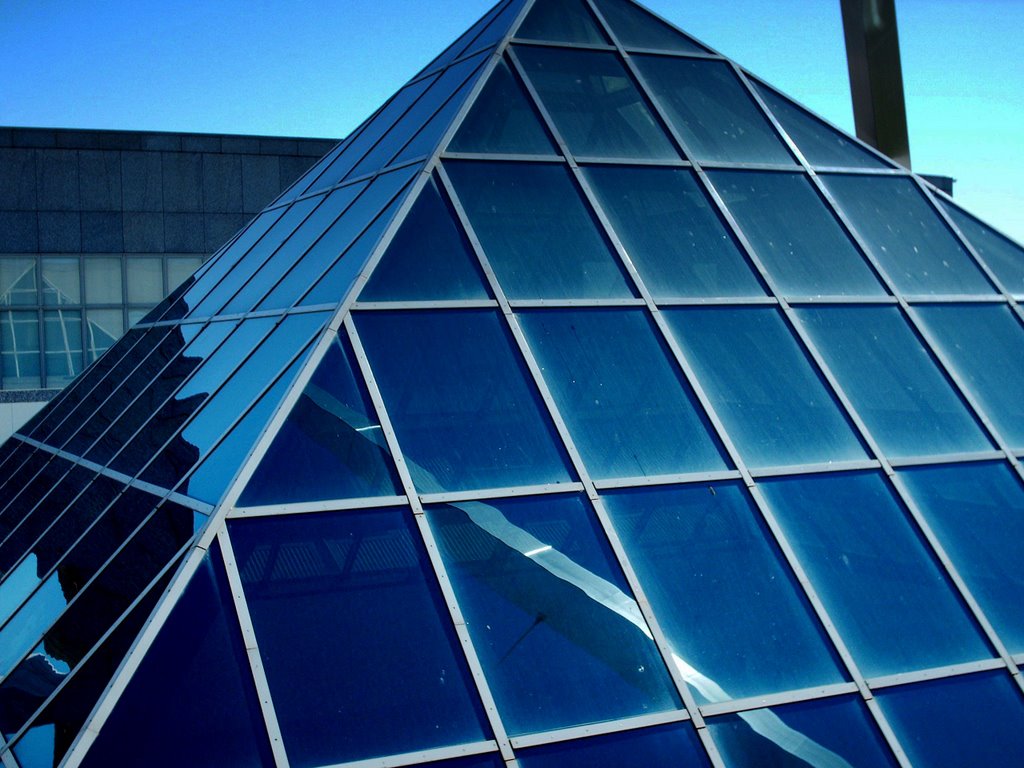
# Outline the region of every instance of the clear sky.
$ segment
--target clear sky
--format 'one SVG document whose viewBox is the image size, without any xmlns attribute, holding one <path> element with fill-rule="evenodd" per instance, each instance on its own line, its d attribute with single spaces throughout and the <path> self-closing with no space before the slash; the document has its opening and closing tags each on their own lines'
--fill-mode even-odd
<svg viewBox="0 0 1024 768">
<path fill-rule="evenodd" d="M 161 0 L 0 0 L 0 124 L 10 125 L 270 134 L 342 137 L 490 6 L 490 0 Z M 955 176 L 957 200 L 1024 242 L 1024 66 L 1020 38 L 1024 30 L 1024 0 L 897 0 L 914 170 Z M 838 0 L 649 0 L 650 7 L 847 130 L 853 128 Z"/>
</svg>

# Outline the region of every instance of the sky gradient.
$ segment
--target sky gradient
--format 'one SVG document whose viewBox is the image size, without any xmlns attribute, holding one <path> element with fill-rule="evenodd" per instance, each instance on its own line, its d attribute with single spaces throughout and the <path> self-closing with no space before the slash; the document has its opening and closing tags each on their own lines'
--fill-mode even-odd
<svg viewBox="0 0 1024 768">
<path fill-rule="evenodd" d="M 489 0 L 306 0 L 302 3 L 255 0 L 208 0 L 203 3 L 157 3 L 150 0 L 0 0 L 0 125 L 211 132 L 342 137 L 489 7 Z M 1024 27 L 1024 0 L 897 0 L 914 170 L 956 177 L 956 200 L 1020 241 L 1024 241 L 1024 68 L 1019 39 Z M 649 0 L 651 8 L 848 131 L 853 125 L 838 0 Z"/>
</svg>

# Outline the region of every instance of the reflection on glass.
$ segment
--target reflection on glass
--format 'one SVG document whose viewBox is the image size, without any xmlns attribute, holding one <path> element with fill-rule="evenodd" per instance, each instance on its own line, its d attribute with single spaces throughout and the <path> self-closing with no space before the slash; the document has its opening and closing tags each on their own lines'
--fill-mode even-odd
<svg viewBox="0 0 1024 768">
<path fill-rule="evenodd" d="M 687 722 L 647 729 L 623 732 L 537 747 L 516 752 L 521 768 L 590 768 L 594 766 L 613 766 L 619 768 L 700 768 L 710 765 L 693 727 Z"/>
<path fill-rule="evenodd" d="M 625 48 L 654 49 L 687 53 L 707 53 L 707 49 L 655 17 L 638 5 L 626 0 L 596 0 L 595 4 L 619 41 Z"/>
<path fill-rule="evenodd" d="M 1008 291 L 1018 295 L 1024 294 L 1024 249 L 1017 244 L 950 203 L 940 199 L 941 204 L 976 251 Z"/>
<path fill-rule="evenodd" d="M 516 37 L 525 39 L 590 44 L 605 44 L 609 42 L 583 0 L 539 0 L 533 7 L 516 32 Z"/>
</svg>

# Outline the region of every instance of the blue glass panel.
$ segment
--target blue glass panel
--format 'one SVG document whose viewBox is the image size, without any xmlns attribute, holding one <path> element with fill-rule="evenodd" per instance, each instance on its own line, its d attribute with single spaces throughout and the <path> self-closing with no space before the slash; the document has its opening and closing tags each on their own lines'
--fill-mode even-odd
<svg viewBox="0 0 1024 768">
<path fill-rule="evenodd" d="M 868 456 L 822 377 L 786 325 L 780 312 L 773 308 L 729 308 L 672 309 L 665 312 L 674 334 L 687 351 L 689 360 L 726 429 L 748 466 L 761 467 L 863 459 Z"/>
<path fill-rule="evenodd" d="M 1019 689 L 1003 671 L 939 680 L 878 691 L 876 696 L 898 739 L 914 765 L 924 768 L 961 768 L 965 766 L 1008 766 L 1024 764 L 1024 706 Z"/>
<path fill-rule="evenodd" d="M 614 53 L 578 50 L 518 46 L 514 51 L 572 155 L 578 156 L 679 160 L 678 155 L 622 63 Z"/>
<path fill-rule="evenodd" d="M 699 161 L 719 161 L 769 163 L 796 165 L 768 121 L 726 62 L 708 60 L 644 56 L 635 56 L 633 60 L 677 132 L 683 137 L 687 151 Z"/>
<path fill-rule="evenodd" d="M 499 754 L 487 754 L 453 760 L 437 761 L 427 763 L 418 764 L 413 768 L 505 768 L 505 764 Z"/>
<path fill-rule="evenodd" d="M 490 736 L 445 605 L 409 511 L 386 509 L 235 522 L 230 532 L 284 742 L 292 767 L 305 768 L 482 740 Z"/>
<path fill-rule="evenodd" d="M 5 538 L 23 522 L 39 503 L 43 502 L 56 485 L 61 481 L 73 466 L 70 462 L 47 452 L 39 451 L 41 455 L 30 460 L 13 478 L 6 505 L 0 518 L 0 537 Z"/>
<path fill-rule="evenodd" d="M 356 324 L 414 482 L 424 492 L 506 487 L 571 481 L 568 464 L 558 438 L 501 319 L 495 311 L 360 313 Z"/>
<path fill-rule="evenodd" d="M 269 745 L 232 601 L 218 552 L 213 548 L 209 557 L 201 564 L 125 690 L 81 765 L 85 768 L 122 764 L 125 754 L 138 764 L 154 768 L 246 766 L 274 766 Z"/>
<path fill-rule="evenodd" d="M 761 284 L 691 171 L 678 169 L 602 166 L 585 168 L 585 175 L 633 264 L 655 298 L 684 297 L 764 296 Z"/>
<path fill-rule="evenodd" d="M 6 311 L 0 313 L 0 385 L 5 389 L 35 389 L 42 386 L 40 363 L 40 339 L 38 313 L 34 311 L 26 311 L 16 312 Z"/>
<path fill-rule="evenodd" d="M 543 126 L 536 109 L 504 60 L 500 60 L 447 148 L 451 152 L 517 153 L 524 154 L 555 155 L 556 151 Z"/>
<path fill-rule="evenodd" d="M 596 0 L 595 4 L 619 41 L 625 48 L 653 49 L 687 53 L 708 53 L 707 49 L 654 16 L 638 5 L 628 0 Z"/>
<path fill-rule="evenodd" d="M 938 349 L 952 364 L 953 368 L 1002 436 L 1014 450 L 1024 451 L 1024 404 L 1020 396 L 1020 374 L 1024 369 L 1024 329 L 1017 314 L 1006 305 L 942 305 L 938 306 L 921 306 L 915 309 L 937 343 Z"/>
<path fill-rule="evenodd" d="M 754 505 L 737 482 L 702 485 L 664 487 L 604 492 L 602 497 L 629 558 L 672 648 L 674 662 L 702 702 L 713 702 L 842 681 L 844 676 L 819 624 Z"/>
<path fill-rule="evenodd" d="M 430 508 L 426 512 L 505 727 L 513 735 L 678 708 L 682 705 L 653 643 L 648 628 L 586 500 L 576 494 L 461 503 Z"/>
<path fill-rule="evenodd" d="M 862 701 L 854 697 L 836 697 L 708 719 L 708 727 L 728 768 L 807 768 L 811 766 L 833 766 L 847 768 L 894 768 L 897 764 Z"/>
<path fill-rule="evenodd" d="M 46 373 L 46 386 L 52 388 L 63 387 L 81 372 L 83 365 L 82 338 L 82 312 L 63 310 L 44 311 L 43 316 L 44 338 L 44 357 Z"/>
<path fill-rule="evenodd" d="M 390 452 L 347 340 L 336 337 L 278 433 L 239 499 L 239 506 L 247 506 L 402 494 L 392 463 Z"/>
<path fill-rule="evenodd" d="M 524 39 L 591 44 L 605 44 L 609 42 L 583 0 L 537 0 L 530 12 L 517 30 L 515 36 Z"/>
<path fill-rule="evenodd" d="M 870 252 L 888 274 L 898 291 L 908 294 L 990 294 L 994 290 L 911 179 L 882 176 L 859 176 L 821 175 L 823 181 L 862 238 Z"/>
<path fill-rule="evenodd" d="M 567 169 L 562 166 L 518 163 L 447 162 L 445 166 L 472 227 L 509 299 L 633 297 L 633 293 L 617 260 L 592 213 L 587 209 Z"/>
<path fill-rule="evenodd" d="M 841 295 L 877 295 L 885 293 L 866 262 L 804 175 L 742 171 L 715 171 L 710 177 L 757 255 L 782 294 L 792 296 Z"/>
<path fill-rule="evenodd" d="M 676 367 L 651 321 L 642 310 L 562 310 L 526 312 L 519 316 L 535 356 L 590 474 L 598 478 L 648 476 L 726 468 L 726 458 L 681 371 Z"/>
<path fill-rule="evenodd" d="M 470 50 L 477 50 L 486 45 L 493 45 L 509 31 L 509 25 L 522 5 L 523 0 L 511 0 L 513 2 L 499 3 L 492 8 L 462 35 L 418 73 L 417 78 L 423 73 L 432 72 L 441 68 Z"/>
<path fill-rule="evenodd" d="M 490 293 L 484 284 L 484 278 L 477 259 L 450 206 L 442 197 L 435 179 L 431 178 L 406 216 L 359 295 L 361 301 L 437 300 L 490 298 Z"/>
<path fill-rule="evenodd" d="M 987 450 L 992 446 L 898 309 L 893 307 L 830 307 L 797 311 L 815 344 L 883 451 L 890 456 L 909 456 Z"/>
<path fill-rule="evenodd" d="M 1024 294 L 1024 248 L 987 226 L 977 219 L 944 200 L 939 201 L 982 259 L 1009 292 L 1019 295 Z"/>
<path fill-rule="evenodd" d="M 580 740 L 553 744 L 517 752 L 518 761 L 523 768 L 592 768 L 596 766 L 614 766 L 618 768 L 696 768 L 710 765 L 692 726 L 687 723 L 679 723 L 650 729 L 622 732 Z"/>
<path fill-rule="evenodd" d="M 839 631 L 865 676 L 873 677 L 988 658 L 993 654 L 919 533 L 883 479 L 877 473 L 854 473 L 841 475 L 810 475 L 778 480 L 758 480 L 785 532 Z"/>
<path fill-rule="evenodd" d="M 1024 540 L 1024 493 L 1019 476 L 1005 463 L 972 463 L 913 468 L 899 471 L 899 475 L 910 489 L 912 496 L 977 601 L 1011 653 L 1024 653 L 1024 619 L 1020 607 L 1024 602 L 1024 560 L 1020 555 L 1020 542 Z"/>
</svg>

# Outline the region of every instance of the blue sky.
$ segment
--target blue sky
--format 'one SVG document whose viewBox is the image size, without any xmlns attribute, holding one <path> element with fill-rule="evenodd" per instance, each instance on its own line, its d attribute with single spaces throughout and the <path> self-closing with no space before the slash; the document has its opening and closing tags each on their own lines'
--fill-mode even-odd
<svg viewBox="0 0 1024 768">
<path fill-rule="evenodd" d="M 152 0 L 0 0 L 0 124 L 327 136 L 343 136 L 490 6 L 488 0 L 352 0 L 156 2 Z M 1024 28 L 1024 0 L 897 0 L 914 169 L 957 177 L 956 199 L 1020 241 L 1024 241 L 1024 66 L 1019 40 Z M 649 0 L 650 7 L 844 128 L 853 130 L 838 0 Z"/>
</svg>

